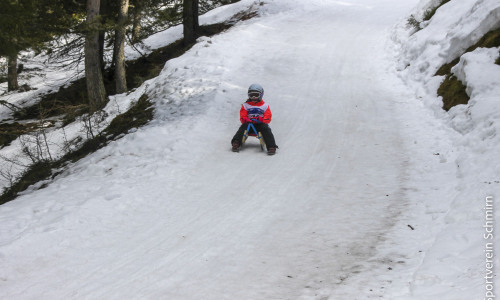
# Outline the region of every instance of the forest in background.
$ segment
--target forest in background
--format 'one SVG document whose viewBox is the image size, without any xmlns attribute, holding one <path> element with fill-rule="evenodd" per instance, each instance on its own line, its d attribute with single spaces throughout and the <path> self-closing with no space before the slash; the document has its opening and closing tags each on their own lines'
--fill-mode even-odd
<svg viewBox="0 0 500 300">
<path fill-rule="evenodd" d="M 36 54 L 45 53 L 52 59 L 62 59 L 69 65 L 77 65 L 80 61 L 85 60 L 85 72 L 88 103 L 91 111 L 96 111 L 106 103 L 107 92 L 104 86 L 103 72 L 111 70 L 114 85 L 114 93 L 122 93 L 128 90 L 126 76 L 124 50 L 125 42 L 132 46 L 140 43 L 146 37 L 157 32 L 182 23 L 184 28 L 184 44 L 190 44 L 194 42 L 199 33 L 198 16 L 218 6 L 235 2 L 234 0 L 148 0 L 144 1 L 134 0 L 122 0 L 118 1 L 98 0 L 77 1 L 71 0 L 14 0 L 12 1 L 3 1 L 0 8 L 0 82 L 8 81 L 8 92 L 29 89 L 29 86 L 19 84 L 18 77 L 21 72 L 31 72 L 19 61 L 22 51 L 32 51 Z M 105 56 L 105 47 L 114 49 L 111 59 Z"/>
</svg>

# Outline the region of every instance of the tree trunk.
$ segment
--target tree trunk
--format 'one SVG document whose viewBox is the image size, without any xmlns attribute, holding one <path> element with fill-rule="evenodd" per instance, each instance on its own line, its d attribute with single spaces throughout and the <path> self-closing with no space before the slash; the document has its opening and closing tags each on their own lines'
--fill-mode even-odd
<svg viewBox="0 0 500 300">
<path fill-rule="evenodd" d="M 141 25 L 143 10 L 144 10 L 143 3 L 139 0 L 131 0 L 130 7 L 133 7 L 132 14 L 132 44 L 138 43 L 141 36 L 142 25 Z"/>
<path fill-rule="evenodd" d="M 108 12 L 108 8 L 106 4 L 106 0 L 100 0 L 99 9 L 99 15 L 100 23 L 102 27 L 99 31 L 99 53 L 101 70 L 102 74 L 105 74 L 105 71 L 106 63 L 104 59 L 104 56 L 106 32 L 103 28 L 105 27 L 107 20 Z"/>
<path fill-rule="evenodd" d="M 89 104 L 91 112 L 95 112 L 103 107 L 105 103 L 106 91 L 105 91 L 101 69 L 99 53 L 99 12 L 100 0 L 87 0 L 87 21 L 88 31 L 86 35 L 85 46 L 85 71 Z"/>
<path fill-rule="evenodd" d="M 18 56 L 18 52 L 16 49 L 14 54 L 14 52 L 13 52 L 7 56 L 8 70 L 7 78 L 8 84 L 8 91 L 12 91 L 20 89 L 19 88 L 18 79 L 17 64 Z M 18 39 L 17 37 L 13 37 L 11 42 L 14 46 L 15 44 L 14 48 L 17 49 Z M 16 34 L 19 34 L 19 28 L 18 24 L 15 24 L 14 26 Z M 18 0 L 14 0 L 13 3 L 17 5 L 18 5 Z"/>
<path fill-rule="evenodd" d="M 126 72 L 124 51 L 125 45 L 126 26 L 128 15 L 129 0 L 120 0 L 120 9 L 118 17 L 117 28 L 115 31 L 114 58 L 115 60 L 115 81 L 116 93 L 119 94 L 127 92 Z"/>
<path fill-rule="evenodd" d="M 193 28 L 195 35 L 199 32 L 199 0 L 192 0 L 193 4 L 193 12 L 192 10 L 193 18 Z"/>
<path fill-rule="evenodd" d="M 17 52 L 16 54 L 8 57 L 8 91 L 12 91 L 20 89 L 19 88 L 18 82 L 17 61 Z"/>
<path fill-rule="evenodd" d="M 106 74 L 105 73 L 106 62 L 104 61 L 104 57 L 105 39 L 105 34 L 106 34 L 104 30 L 99 30 L 98 36 L 99 50 L 99 66 L 100 64 L 102 74 Z"/>
<path fill-rule="evenodd" d="M 195 21 L 195 17 L 197 14 L 197 10 L 195 14 L 195 9 L 197 6 L 197 0 L 183 0 L 183 25 L 184 43 L 187 45 L 195 42 L 196 38 L 195 33 L 196 25 L 194 25 L 198 23 L 197 17 Z"/>
<path fill-rule="evenodd" d="M 141 27 L 142 11 L 140 11 L 140 9 L 136 7 L 133 19 L 132 28 L 132 43 L 134 44 L 138 42 L 140 38 L 141 34 Z"/>
</svg>

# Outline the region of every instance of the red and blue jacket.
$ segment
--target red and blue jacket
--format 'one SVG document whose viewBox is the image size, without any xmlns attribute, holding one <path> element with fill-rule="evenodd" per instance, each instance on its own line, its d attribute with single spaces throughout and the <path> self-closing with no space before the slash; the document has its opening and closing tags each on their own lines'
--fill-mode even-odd
<svg viewBox="0 0 500 300">
<path fill-rule="evenodd" d="M 256 103 L 247 99 L 247 102 L 243 103 L 240 112 L 240 120 L 242 124 L 246 122 L 249 119 L 262 117 L 262 122 L 267 124 L 271 123 L 272 115 L 269 105 L 262 100 Z"/>
</svg>

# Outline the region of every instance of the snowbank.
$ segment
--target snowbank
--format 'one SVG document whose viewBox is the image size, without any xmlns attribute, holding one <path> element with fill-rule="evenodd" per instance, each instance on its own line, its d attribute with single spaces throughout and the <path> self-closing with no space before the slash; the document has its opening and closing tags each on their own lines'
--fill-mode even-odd
<svg viewBox="0 0 500 300">
<path fill-rule="evenodd" d="M 499 260 L 500 234 L 487 235 L 489 217 L 500 221 L 500 209 L 489 209 L 498 206 L 500 195 L 500 161 L 497 156 L 500 151 L 500 66 L 494 63 L 499 56 L 499 48 L 480 48 L 464 55 L 465 50 L 476 43 L 487 32 L 500 27 L 500 2 L 493 0 L 462 0 L 448 2 L 438 9 L 432 19 L 421 24 L 424 29 L 413 33 L 403 22 L 394 30 L 393 39 L 396 43 L 398 63 L 397 68 L 402 79 L 409 85 L 431 114 L 438 117 L 444 125 L 454 130 L 456 134 L 451 134 L 453 144 L 447 149 L 443 149 L 441 156 L 453 159 L 456 171 L 454 180 L 443 182 L 441 189 L 452 186 L 449 194 L 420 199 L 429 207 L 443 202 L 448 204 L 443 220 L 430 222 L 429 227 L 439 227 L 434 243 L 427 250 L 421 264 L 414 270 L 411 294 L 415 299 L 478 299 L 487 296 L 490 281 L 499 282 L 498 277 L 491 277 L 491 266 L 500 266 Z M 460 62 L 451 71 L 465 86 L 470 99 L 469 104 L 455 106 L 447 114 L 442 108 L 442 100 L 437 95 L 437 89 L 444 77 L 434 75 L 438 68 L 460 56 Z M 422 1 L 414 12 L 414 16 L 420 16 L 440 1 Z M 497 255 L 493 260 L 487 256 L 494 251 Z M 490 242 L 496 244 L 494 250 L 489 249 Z"/>
</svg>

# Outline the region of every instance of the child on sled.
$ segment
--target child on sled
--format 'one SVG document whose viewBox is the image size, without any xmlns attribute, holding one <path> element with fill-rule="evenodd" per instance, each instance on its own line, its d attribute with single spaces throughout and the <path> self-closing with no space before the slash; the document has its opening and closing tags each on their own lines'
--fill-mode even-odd
<svg viewBox="0 0 500 300">
<path fill-rule="evenodd" d="M 271 122 L 272 114 L 269 105 L 263 101 L 264 88 L 258 84 L 252 84 L 248 90 L 248 100 L 244 103 L 242 105 L 240 112 L 240 120 L 242 124 L 231 141 L 233 152 L 238 152 L 241 146 L 244 133 L 248 126 L 248 123 L 252 123 L 255 128 L 258 132 L 261 132 L 267 148 L 267 153 L 270 155 L 274 155 L 277 148 L 273 134 L 268 124 Z"/>
</svg>

